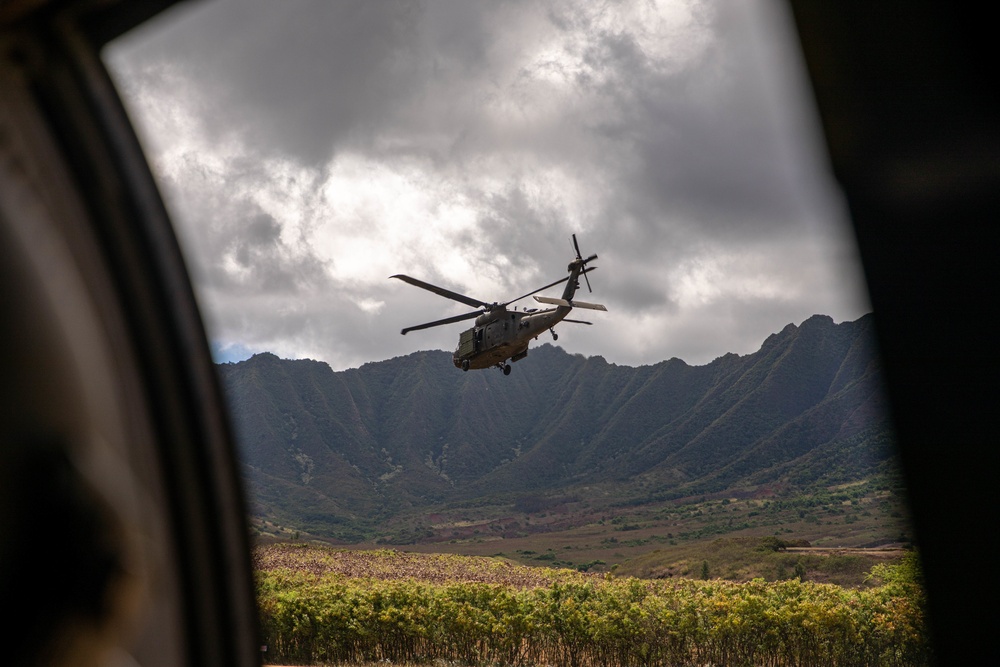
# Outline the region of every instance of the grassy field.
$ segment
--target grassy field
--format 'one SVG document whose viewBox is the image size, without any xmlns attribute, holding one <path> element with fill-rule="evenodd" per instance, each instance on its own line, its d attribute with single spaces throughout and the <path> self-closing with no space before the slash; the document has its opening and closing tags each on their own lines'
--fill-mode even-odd
<svg viewBox="0 0 1000 667">
<path fill-rule="evenodd" d="M 876 565 L 863 586 L 851 588 L 802 580 L 801 573 L 769 582 L 759 578 L 741 584 L 716 578 L 703 566 L 702 580 L 680 577 L 655 580 L 558 568 L 520 565 L 501 558 L 403 552 L 386 549 L 360 552 L 299 543 L 257 546 L 254 557 L 263 639 L 275 664 L 339 664 L 506 665 L 524 667 L 537 664 L 619 667 L 630 665 L 724 664 L 737 666 L 819 664 L 860 665 L 924 665 L 931 659 L 923 618 L 919 568 L 913 555 Z M 729 549 L 776 553 L 773 539 Z"/>
<path fill-rule="evenodd" d="M 911 537 L 905 500 L 894 485 L 882 479 L 803 493 L 781 488 L 760 488 L 719 495 L 624 505 L 603 502 L 599 489 L 585 495 L 539 497 L 526 512 L 525 503 L 470 505 L 406 517 L 385 528 L 386 536 L 375 541 L 356 544 L 338 544 L 258 519 L 255 538 L 259 544 L 295 540 L 360 550 L 387 548 L 414 552 L 498 557 L 517 564 L 651 578 L 700 577 L 706 563 L 711 577 L 740 581 L 761 577 L 768 581 L 796 577 L 848 586 L 859 586 L 874 563 L 900 558 Z"/>
<path fill-rule="evenodd" d="M 548 586 L 555 580 L 577 582 L 602 580 L 603 575 L 520 565 L 499 558 L 406 552 L 389 549 L 380 549 L 372 551 L 347 550 L 314 545 L 286 543 L 256 547 L 253 553 L 254 571 L 261 572 L 287 570 L 322 578 L 326 577 L 386 581 L 413 581 L 438 585 L 462 583 L 497 584 L 520 589 Z"/>
<path fill-rule="evenodd" d="M 461 664 L 568 664 L 564 651 L 574 651 L 577 640 L 564 633 L 576 631 L 585 664 L 680 664 L 701 652 L 719 656 L 720 664 L 761 664 L 752 652 L 769 645 L 768 665 L 800 664 L 784 651 L 815 651 L 818 646 L 833 647 L 841 664 L 925 664 L 928 654 L 920 609 L 921 592 L 895 590 L 873 572 L 886 572 L 913 561 L 905 499 L 897 486 L 883 478 L 806 492 L 783 488 L 758 488 L 707 496 L 629 503 L 613 502 L 596 488 L 574 495 L 553 495 L 505 504 L 493 501 L 404 516 L 383 528 L 381 537 L 368 543 L 339 544 L 257 518 L 254 559 L 272 659 L 319 665 L 430 665 L 452 667 Z M 624 612 L 659 621 L 635 626 L 624 616 L 613 629 L 592 623 Z M 495 643 L 497 622 L 519 637 L 516 647 Z M 565 616 L 572 610 L 552 605 L 558 595 L 568 595 L 586 614 Z M 666 626 L 686 619 L 703 618 L 710 626 Z M 812 637 L 802 629 L 829 626 L 835 634 Z M 816 652 L 816 664 L 830 664 L 828 659 Z"/>
</svg>

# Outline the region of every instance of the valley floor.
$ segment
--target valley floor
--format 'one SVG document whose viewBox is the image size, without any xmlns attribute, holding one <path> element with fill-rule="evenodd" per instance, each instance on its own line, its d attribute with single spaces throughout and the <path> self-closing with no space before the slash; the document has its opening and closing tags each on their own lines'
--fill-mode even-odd
<svg viewBox="0 0 1000 667">
<path fill-rule="evenodd" d="M 523 565 L 564 568 L 642 578 L 701 577 L 707 562 L 711 577 L 743 582 L 758 577 L 770 581 L 804 576 L 812 581 L 860 587 L 874 563 L 899 559 L 911 546 L 907 507 L 897 486 L 881 478 L 796 495 L 776 488 L 630 505 L 601 504 L 599 494 L 548 497 L 530 512 L 517 512 L 509 505 L 454 508 L 402 517 L 383 527 L 381 538 L 351 545 L 312 536 L 259 519 L 255 523 L 258 544 L 288 541 L 314 542 L 351 550 L 393 549 L 398 551 L 496 557 Z"/>
</svg>

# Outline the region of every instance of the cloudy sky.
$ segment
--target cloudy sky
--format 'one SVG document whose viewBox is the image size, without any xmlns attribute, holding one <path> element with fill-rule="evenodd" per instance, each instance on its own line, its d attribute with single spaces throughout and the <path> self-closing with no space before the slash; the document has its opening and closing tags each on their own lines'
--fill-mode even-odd
<svg viewBox="0 0 1000 667">
<path fill-rule="evenodd" d="M 768 335 L 817 313 L 851 321 L 870 310 L 842 200 L 830 179 L 785 7 L 761 0 L 627 0 L 583 3 L 570 0 L 440 1 L 217 0 L 174 8 L 113 45 L 105 53 L 171 210 L 219 361 L 269 350 L 283 357 L 321 359 L 339 370 L 424 349 L 453 349 L 464 323 L 400 335 L 400 328 L 469 311 L 465 306 L 390 279 L 390 274 L 405 273 L 485 301 L 504 301 L 564 276 L 576 232 L 584 254 L 599 254 L 588 300 L 604 303 L 609 312 L 584 312 L 594 326 L 560 325 L 560 347 L 632 366 L 677 357 L 697 366 L 726 353 L 754 353 Z"/>
</svg>

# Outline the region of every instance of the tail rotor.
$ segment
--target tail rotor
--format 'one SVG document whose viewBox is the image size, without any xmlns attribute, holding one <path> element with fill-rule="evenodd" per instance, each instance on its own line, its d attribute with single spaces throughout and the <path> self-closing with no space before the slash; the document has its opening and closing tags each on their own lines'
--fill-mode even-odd
<svg viewBox="0 0 1000 667">
<path fill-rule="evenodd" d="M 588 270 L 584 267 L 587 263 L 599 257 L 595 254 L 594 254 L 585 259 L 582 256 L 575 233 L 571 236 L 576 253 L 576 258 L 583 266 L 581 272 L 584 276 L 589 292 L 593 292 L 586 274 Z"/>
</svg>

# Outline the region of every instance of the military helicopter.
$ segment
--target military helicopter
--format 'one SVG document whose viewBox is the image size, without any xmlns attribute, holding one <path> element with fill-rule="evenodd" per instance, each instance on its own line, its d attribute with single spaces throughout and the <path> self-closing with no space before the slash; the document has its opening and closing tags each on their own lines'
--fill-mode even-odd
<svg viewBox="0 0 1000 667">
<path fill-rule="evenodd" d="M 603 305 L 577 301 L 573 298 L 579 286 L 578 277 L 583 275 L 589 291 L 592 291 L 587 274 L 598 267 L 587 267 L 588 263 L 598 258 L 596 254 L 583 259 L 574 233 L 572 238 L 577 257 L 568 265 L 568 276 L 504 303 L 488 303 L 436 286 L 406 275 L 398 274 L 391 277 L 479 309 L 472 312 L 402 329 L 401 334 L 475 318 L 475 326 L 461 333 L 458 346 L 453 355 L 453 364 L 464 371 L 494 367 L 501 369 L 505 376 L 510 374 L 511 366 L 507 361 L 515 362 L 527 357 L 529 342 L 547 329 L 555 340 L 559 339 L 553 327 L 561 321 L 590 325 L 592 323 L 566 318 L 573 308 L 584 308 L 603 311 L 608 310 Z M 537 302 L 556 307 L 544 309 L 531 308 L 509 311 L 506 306 L 563 282 L 567 283 L 561 298 L 533 296 Z"/>
</svg>

